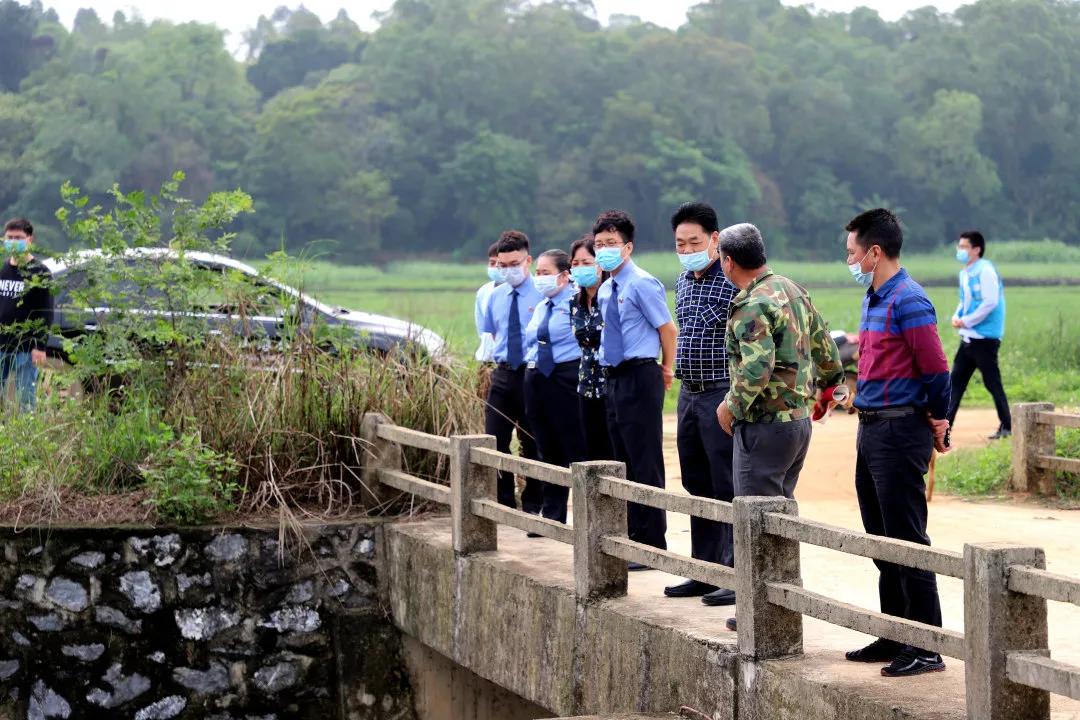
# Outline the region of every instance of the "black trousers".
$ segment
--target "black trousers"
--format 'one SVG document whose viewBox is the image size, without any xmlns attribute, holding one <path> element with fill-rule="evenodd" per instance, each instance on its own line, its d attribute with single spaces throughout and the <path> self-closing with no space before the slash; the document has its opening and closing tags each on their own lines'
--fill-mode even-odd
<svg viewBox="0 0 1080 720">
<path fill-rule="evenodd" d="M 856 489 L 865 530 L 869 533 L 929 545 L 924 476 L 927 471 L 933 447 L 933 435 L 924 414 L 920 412 L 903 418 L 859 423 L 857 445 Z M 874 560 L 880 572 L 879 587 L 881 609 L 883 613 L 940 627 L 942 619 L 935 575 L 931 572 L 909 568 L 882 561 Z"/>
<path fill-rule="evenodd" d="M 485 433 L 496 437 L 497 449 L 501 452 L 509 453 L 511 448 L 511 437 L 515 430 L 520 444 L 521 456 L 530 459 L 537 459 L 536 444 L 525 412 L 524 389 L 525 368 L 523 366 L 516 371 L 498 367 L 493 371 L 485 412 Z M 543 493 L 540 481 L 528 478 L 522 496 L 522 509 L 537 515 L 541 510 Z M 516 508 L 514 474 L 500 470 L 498 474 L 497 496 L 500 504 Z"/>
<path fill-rule="evenodd" d="M 732 468 L 733 456 L 733 439 L 722 428 L 717 420 L 716 409 L 729 391 L 726 385 L 699 393 L 691 393 L 683 386 L 678 401 L 677 443 L 683 486 L 691 495 L 730 502 L 734 496 Z M 730 566 L 734 563 L 733 533 L 731 525 L 691 516 L 690 525 L 692 553 L 693 558 Z"/>
<path fill-rule="evenodd" d="M 616 460 L 626 463 L 628 480 L 660 488 L 666 487 L 662 440 L 662 417 L 664 397 L 662 370 L 656 362 L 633 365 L 623 365 L 610 371 L 607 382 L 607 403 L 608 425 Z M 661 510 L 629 502 L 628 513 L 628 535 L 631 540 L 666 550 L 666 513 Z"/>
<path fill-rule="evenodd" d="M 576 389 L 578 380 L 578 362 L 560 363 L 548 378 L 537 370 L 527 370 L 525 377 L 525 403 L 526 413 L 533 431 L 540 461 L 568 468 L 571 463 L 585 461 L 588 457 L 588 448 L 582 429 L 582 422 Z M 566 523 L 569 488 L 542 482 L 542 517 Z"/>
<path fill-rule="evenodd" d="M 995 339 L 973 339 L 968 342 L 961 342 L 954 360 L 951 378 L 951 399 L 948 420 L 953 424 L 969 382 L 976 369 L 981 373 L 984 385 L 993 398 L 1001 429 L 1011 430 L 1011 415 L 1002 382 L 998 361 L 1001 340 Z"/>
<path fill-rule="evenodd" d="M 587 447 L 587 459 L 592 461 L 605 460 L 613 460 L 615 457 L 608 428 L 607 403 L 605 398 L 588 398 L 579 396 L 580 413 L 583 425 L 583 431 Z"/>
</svg>

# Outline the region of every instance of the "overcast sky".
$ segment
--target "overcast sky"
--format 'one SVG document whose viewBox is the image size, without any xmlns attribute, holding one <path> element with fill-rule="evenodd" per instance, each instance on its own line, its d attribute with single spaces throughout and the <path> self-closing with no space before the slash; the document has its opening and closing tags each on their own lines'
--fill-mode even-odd
<svg viewBox="0 0 1080 720">
<path fill-rule="evenodd" d="M 65 23 L 69 25 L 80 7 L 93 7 L 106 22 L 118 8 L 130 13 L 133 9 L 146 19 L 162 18 L 178 21 L 194 20 L 214 23 L 229 30 L 232 34 L 230 45 L 237 43 L 242 32 L 254 24 L 260 14 L 269 14 L 279 5 L 297 6 L 297 0 L 246 0 L 242 3 L 222 0 L 107 0 L 44 0 L 43 5 L 57 9 Z M 611 14 L 632 14 L 664 26 L 677 27 L 685 20 L 686 10 L 700 0 L 593 0 L 599 16 L 605 22 Z M 815 5 L 821 9 L 847 11 L 859 5 L 874 7 L 886 19 L 896 19 L 910 9 L 932 4 L 943 10 L 951 10 L 961 3 L 957 0 L 944 0 L 935 3 L 930 0 L 816 0 Z M 306 0 L 302 3 L 325 20 L 331 19 L 342 6 L 356 22 L 368 30 L 376 26 L 371 13 L 385 10 L 392 5 L 392 0 Z M 804 4 L 798 0 L 783 0 L 789 4 Z"/>
</svg>

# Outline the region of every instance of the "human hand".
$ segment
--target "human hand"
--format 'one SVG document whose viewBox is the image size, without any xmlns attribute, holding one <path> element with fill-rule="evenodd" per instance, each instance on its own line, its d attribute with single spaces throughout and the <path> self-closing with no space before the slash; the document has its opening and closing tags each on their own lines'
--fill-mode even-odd
<svg viewBox="0 0 1080 720">
<path fill-rule="evenodd" d="M 964 327 L 962 321 L 957 317 L 953 317 L 951 323 L 953 328 L 957 328 L 958 329 Z"/>
<path fill-rule="evenodd" d="M 822 390 L 813 408 L 811 419 L 815 422 L 822 420 L 832 407 L 836 405 L 834 398 L 836 387 L 834 386 Z"/>
<path fill-rule="evenodd" d="M 33 364 L 38 367 L 43 367 L 46 363 L 47 359 L 46 352 L 35 349 L 31 351 L 31 359 Z"/>
<path fill-rule="evenodd" d="M 938 453 L 944 454 L 950 451 L 952 447 L 947 443 L 947 438 L 950 427 L 949 421 L 944 419 L 938 420 L 933 418 L 928 415 L 928 423 L 932 428 L 934 435 L 934 446 Z"/>
<path fill-rule="evenodd" d="M 661 364 L 661 366 L 665 391 L 670 389 L 672 386 L 674 378 L 674 369 L 665 365 Z"/>
<path fill-rule="evenodd" d="M 733 433 L 732 425 L 734 420 L 734 417 L 726 400 L 724 400 L 717 408 L 717 418 L 719 423 L 722 428 L 729 436 L 734 434 Z"/>
</svg>

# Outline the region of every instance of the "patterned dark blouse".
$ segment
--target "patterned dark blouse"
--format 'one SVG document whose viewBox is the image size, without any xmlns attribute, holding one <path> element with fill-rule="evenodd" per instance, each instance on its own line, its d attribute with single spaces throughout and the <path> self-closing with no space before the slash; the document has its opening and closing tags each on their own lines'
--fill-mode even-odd
<svg viewBox="0 0 1080 720">
<path fill-rule="evenodd" d="M 579 372 L 578 394 L 586 398 L 602 398 L 606 396 L 605 378 L 599 363 L 598 354 L 600 346 L 603 321 L 598 304 L 594 298 L 591 309 L 585 307 L 581 300 L 582 292 L 570 299 L 571 321 L 575 335 L 582 350 Z"/>
</svg>

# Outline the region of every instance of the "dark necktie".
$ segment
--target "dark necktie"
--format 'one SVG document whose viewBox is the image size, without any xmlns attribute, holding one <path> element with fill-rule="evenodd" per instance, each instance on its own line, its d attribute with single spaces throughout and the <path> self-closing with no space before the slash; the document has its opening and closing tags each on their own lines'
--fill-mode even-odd
<svg viewBox="0 0 1080 720">
<path fill-rule="evenodd" d="M 520 316 L 518 310 L 518 292 L 515 288 L 511 293 L 511 299 L 508 323 L 507 346 L 507 362 L 513 370 L 517 370 L 522 364 L 522 336 Z"/>
<path fill-rule="evenodd" d="M 612 277 L 612 292 L 603 313 L 605 326 L 602 335 L 602 342 L 605 363 L 613 367 L 618 365 L 624 361 L 624 352 L 620 313 L 618 302 L 618 285 Z"/>
<path fill-rule="evenodd" d="M 545 312 L 537 333 L 538 347 L 537 369 L 546 377 L 549 377 L 554 370 L 555 366 L 553 347 L 551 343 L 550 330 L 550 321 L 553 307 L 553 303 L 549 301 L 546 305 Z"/>
</svg>

